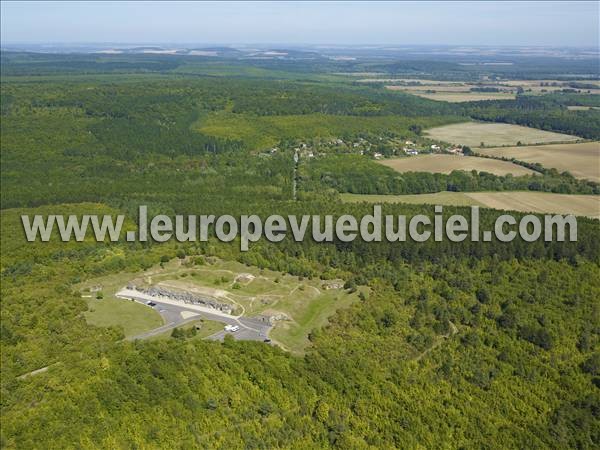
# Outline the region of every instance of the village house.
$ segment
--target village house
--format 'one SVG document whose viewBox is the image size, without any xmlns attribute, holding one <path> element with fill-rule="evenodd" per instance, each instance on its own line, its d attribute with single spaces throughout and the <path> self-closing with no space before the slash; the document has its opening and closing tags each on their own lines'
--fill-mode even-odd
<svg viewBox="0 0 600 450">
<path fill-rule="evenodd" d="M 322 284 L 321 288 L 325 290 L 336 289 L 342 289 L 344 285 L 344 283 L 343 282 L 333 281 L 327 281 Z"/>
<path fill-rule="evenodd" d="M 462 148 L 460 147 L 452 147 L 448 149 L 447 150 L 447 151 L 453 154 L 463 156 Z"/>
</svg>

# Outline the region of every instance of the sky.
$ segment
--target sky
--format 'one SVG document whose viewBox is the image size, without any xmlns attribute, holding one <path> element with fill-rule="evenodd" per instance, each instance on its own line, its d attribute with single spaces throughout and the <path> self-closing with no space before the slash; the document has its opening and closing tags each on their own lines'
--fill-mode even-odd
<svg viewBox="0 0 600 450">
<path fill-rule="evenodd" d="M 230 2 L 51 2 L 1 1 L 1 35 L 2 45 L 13 43 L 122 43 L 283 44 L 313 44 L 358 45 L 362 44 L 401 45 L 498 45 L 599 46 L 599 2 L 547 2 L 543 1 L 523 2 L 494 1 L 466 2 Z"/>
</svg>

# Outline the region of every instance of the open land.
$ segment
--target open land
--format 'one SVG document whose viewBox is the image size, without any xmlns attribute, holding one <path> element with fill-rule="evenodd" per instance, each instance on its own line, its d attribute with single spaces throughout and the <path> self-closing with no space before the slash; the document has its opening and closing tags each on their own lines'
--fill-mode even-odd
<svg viewBox="0 0 600 450">
<path fill-rule="evenodd" d="M 378 162 L 389 167 L 399 172 L 425 172 L 444 173 L 448 174 L 455 170 L 471 171 L 472 170 L 483 171 L 500 175 L 512 174 L 517 176 L 536 173 L 534 171 L 510 162 L 486 158 L 481 158 L 469 156 L 459 156 L 444 154 L 434 154 L 432 155 L 421 155 L 417 156 L 387 159 Z"/>
<path fill-rule="evenodd" d="M 486 146 L 516 145 L 520 142 L 523 144 L 533 144 L 557 142 L 572 142 L 581 139 L 576 136 L 566 134 L 550 132 L 538 129 L 516 125 L 500 123 L 465 122 L 456 124 L 446 125 L 425 130 L 424 134 L 433 139 L 450 143 L 470 146 L 471 147 L 480 147 L 482 143 Z"/>
<path fill-rule="evenodd" d="M 591 195 L 573 195 L 526 191 L 508 191 L 504 192 L 443 192 L 428 194 L 406 195 L 374 195 L 352 194 L 341 194 L 343 201 L 350 202 L 381 202 L 400 203 L 463 206 L 478 206 L 493 209 L 539 213 L 571 214 L 594 218 L 600 218 L 600 197 Z"/>
<path fill-rule="evenodd" d="M 310 280 L 244 265 L 237 262 L 214 259 L 204 265 L 188 265 L 179 260 L 173 260 L 162 267 L 156 266 L 143 273 L 114 275 L 86 281 L 78 287 L 85 295 L 91 287 L 101 287 L 104 298 L 99 300 L 94 297 L 87 299 L 91 310 L 85 314 L 89 323 L 118 326 L 125 328 L 127 338 L 150 338 L 172 331 L 174 327 L 202 319 L 208 323 L 212 321 L 240 325 L 248 330 L 263 329 L 256 335 L 262 339 L 268 336 L 282 347 L 295 353 L 301 353 L 309 343 L 308 333 L 327 324 L 327 320 L 337 309 L 346 307 L 358 299 L 358 291 L 350 293 L 342 289 L 343 281 Z M 231 306 L 233 311 L 230 315 L 219 311 L 159 298 L 151 300 L 158 304 L 154 309 L 144 304 L 148 299 L 142 293 L 130 295 L 130 291 L 122 288 L 129 284 L 140 286 L 153 286 L 206 297 Z M 120 317 L 122 308 L 127 308 L 131 311 L 127 318 Z M 213 338 L 221 340 L 224 334 L 219 331 Z M 157 310 L 164 318 L 165 325 L 161 325 Z M 266 318 L 272 319 L 263 326 L 261 325 Z M 234 338 L 246 335 L 233 333 Z M 157 317 L 155 321 L 149 321 L 148 317 Z M 123 298 L 130 298 L 137 301 L 129 301 Z"/>
<path fill-rule="evenodd" d="M 430 85 L 406 86 L 400 86 L 392 85 L 385 87 L 390 90 L 406 92 L 420 97 L 438 101 L 443 101 L 456 103 L 472 101 L 493 100 L 515 99 L 515 94 L 509 91 L 497 92 L 477 92 L 471 91 L 469 86 L 464 84 L 445 84 L 441 85 L 435 84 Z"/>
<path fill-rule="evenodd" d="M 470 89 L 491 88 L 497 92 L 478 92 L 481 94 L 503 94 L 508 98 L 514 98 L 519 89 L 525 95 L 541 95 L 566 89 L 575 90 L 581 93 L 600 94 L 600 82 L 593 80 L 586 80 L 585 84 L 590 85 L 590 88 L 572 88 L 567 81 L 561 80 L 500 80 L 494 81 L 490 80 L 474 82 L 443 81 L 427 79 L 401 78 L 371 77 L 357 80 L 364 83 L 387 83 L 386 88 L 392 90 L 399 90 L 422 96 L 427 93 L 433 91 L 441 97 L 445 93 L 452 92 L 479 93 Z M 462 101 L 470 101 L 466 99 Z"/>
<path fill-rule="evenodd" d="M 584 143 L 564 144 L 557 144 L 533 146 L 521 146 L 479 149 L 479 153 L 490 156 L 512 158 L 527 162 L 538 163 L 547 168 L 554 168 L 560 171 L 567 171 L 577 178 L 588 179 L 596 182 L 600 181 L 600 142 L 588 142 Z"/>
</svg>

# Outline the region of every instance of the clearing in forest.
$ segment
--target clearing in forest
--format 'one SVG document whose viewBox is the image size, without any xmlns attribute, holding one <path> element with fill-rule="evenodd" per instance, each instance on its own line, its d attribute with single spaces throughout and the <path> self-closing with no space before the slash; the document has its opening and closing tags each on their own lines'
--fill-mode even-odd
<svg viewBox="0 0 600 450">
<path fill-rule="evenodd" d="M 106 326 L 123 326 L 127 337 L 154 329 L 162 325 L 158 312 L 142 304 L 117 298 L 115 294 L 129 284 L 144 288 L 156 286 L 165 289 L 180 292 L 186 292 L 231 305 L 234 315 L 246 318 L 264 316 L 272 318 L 273 328 L 268 336 L 286 349 L 300 354 L 309 343 L 308 336 L 310 332 L 327 324 L 328 319 L 340 308 L 345 308 L 357 300 L 360 292 L 366 289 L 361 287 L 353 292 L 343 289 L 343 280 L 307 279 L 211 257 L 203 264 L 199 265 L 187 260 L 176 259 L 164 264 L 136 274 L 118 274 L 87 281 L 78 287 L 84 295 L 92 288 L 101 288 L 104 299 L 97 299 L 95 294 L 87 299 L 90 310 L 85 314 L 89 323 Z M 133 311 L 124 321 L 122 315 L 122 304 Z M 149 316 L 154 318 L 155 322 L 147 322 Z"/>
</svg>

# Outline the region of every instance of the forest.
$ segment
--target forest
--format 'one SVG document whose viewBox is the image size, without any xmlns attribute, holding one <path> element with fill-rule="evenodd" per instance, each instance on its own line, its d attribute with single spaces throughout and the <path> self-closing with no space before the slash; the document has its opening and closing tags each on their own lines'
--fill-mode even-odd
<svg viewBox="0 0 600 450">
<path fill-rule="evenodd" d="M 475 118 L 519 123 L 596 138 L 600 132 L 596 111 L 563 112 L 567 103 L 588 101 L 563 93 L 515 101 L 445 104 L 375 87 L 302 78 L 317 66 L 274 61 L 266 69 L 291 71 L 300 79 L 170 74 L 172 68 L 191 63 L 184 57 L 127 56 L 96 61 L 90 56 L 3 54 L 1 93 L 1 313 L 0 328 L 2 448 L 49 448 L 355 448 L 597 448 L 600 444 L 600 228 L 596 219 L 578 218 L 578 242 L 407 242 L 401 243 L 260 241 L 242 254 L 237 242 L 165 243 L 25 242 L 19 218 L 20 214 L 125 214 L 134 219 L 140 204 L 149 205 L 149 214 L 368 214 L 371 204 L 342 204 L 337 193 L 417 193 L 441 191 L 528 190 L 599 195 L 598 186 L 543 167 L 536 176 L 513 177 L 471 172 L 398 174 L 364 155 L 330 152 L 298 165 L 298 200 L 293 199 L 295 138 L 313 139 L 299 124 L 295 133 L 275 129 L 277 153 L 235 136 L 209 134 L 204 125 L 225 115 L 249 126 L 275 116 L 292 124 L 311 114 L 323 119 L 322 138 L 357 137 L 356 123 L 345 118 L 384 119 L 359 132 L 377 137 L 384 125 L 393 123 L 388 135 L 419 140 L 422 127 Z M 126 341 L 121 328 L 90 326 L 83 317 L 87 304 L 73 287 L 82 281 L 105 274 L 139 272 L 169 259 L 213 256 L 312 279 L 343 279 L 346 292 L 365 285 L 370 292 L 350 307 L 338 310 L 326 327 L 310 332 L 310 345 L 303 355 L 292 355 L 275 346 L 227 339 L 222 343 L 180 337 L 153 341 Z M 432 214 L 432 205 L 385 204 L 387 214 Z M 396 70 L 444 68 L 423 62 L 390 68 Z M 481 210 L 482 229 L 494 222 L 497 210 Z M 445 207 L 445 214 L 468 213 L 465 207 Z M 321 70 L 327 74 L 340 68 L 331 62 Z"/>
</svg>

